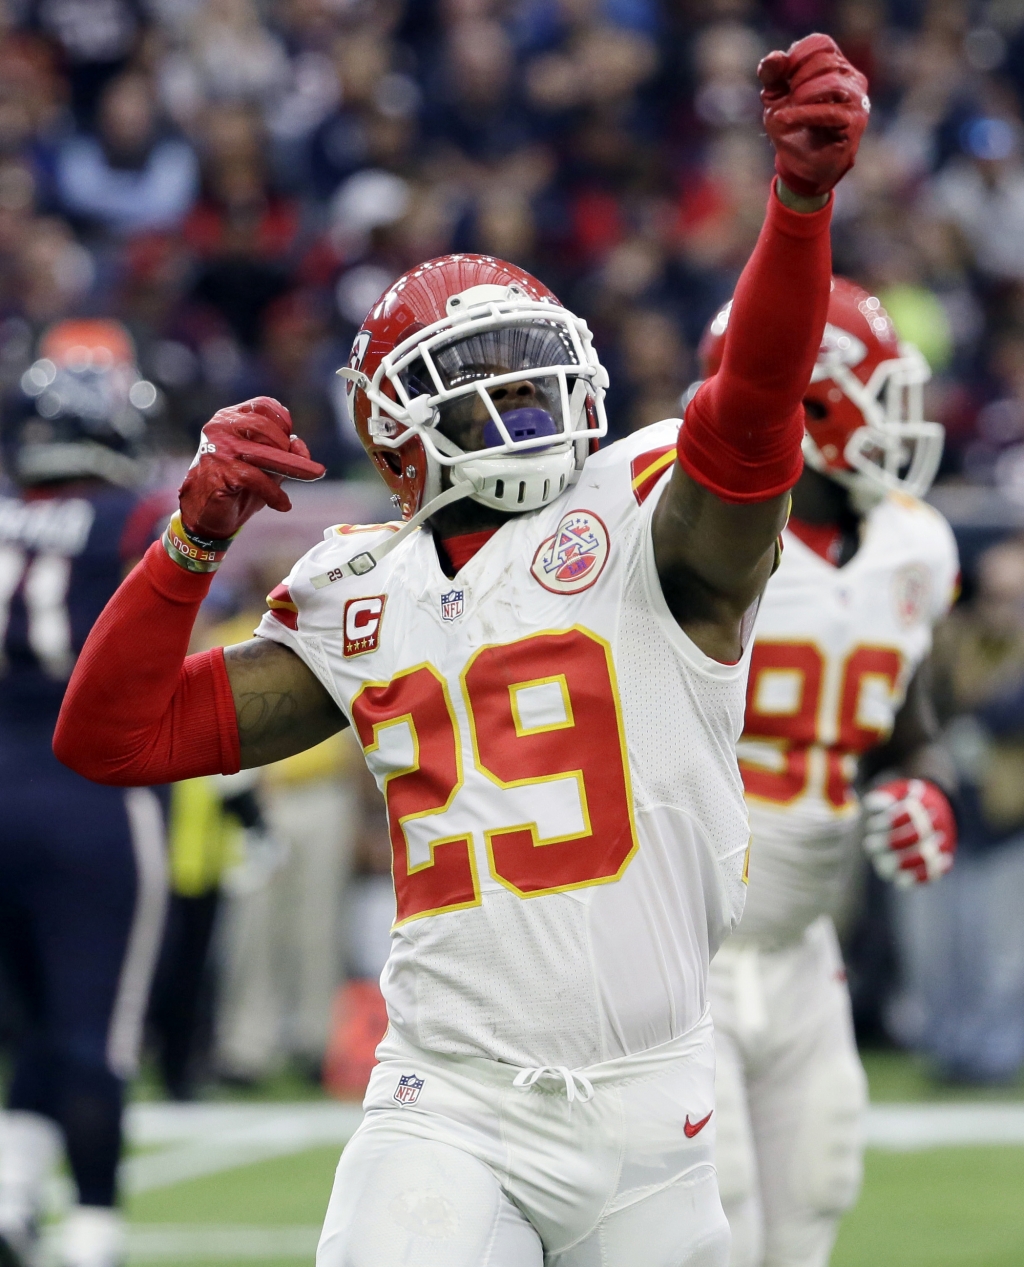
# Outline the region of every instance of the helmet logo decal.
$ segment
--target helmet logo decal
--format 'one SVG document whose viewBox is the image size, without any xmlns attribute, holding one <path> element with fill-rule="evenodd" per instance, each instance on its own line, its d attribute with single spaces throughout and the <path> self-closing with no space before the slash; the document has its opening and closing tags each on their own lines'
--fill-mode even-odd
<svg viewBox="0 0 1024 1267">
<path fill-rule="evenodd" d="M 601 520 L 595 513 L 585 510 L 576 510 L 566 515 L 560 522 L 554 534 L 543 541 L 536 551 L 531 567 L 532 576 L 549 592 L 560 594 L 574 594 L 590 588 L 598 579 L 606 564 L 610 548 L 609 533 Z"/>
<path fill-rule="evenodd" d="M 839 363 L 851 367 L 858 365 L 864 360 L 868 350 L 863 341 L 847 331 L 830 323 L 826 323 L 819 354 L 812 381 L 818 380 L 829 376 L 829 364 Z"/>
<path fill-rule="evenodd" d="M 371 332 L 365 329 L 359 331 L 354 340 L 349 360 L 347 364 L 348 368 L 357 371 L 361 370 L 371 338 Z M 349 379 L 346 384 L 346 394 L 351 398 L 356 385 L 354 381 Z"/>
</svg>

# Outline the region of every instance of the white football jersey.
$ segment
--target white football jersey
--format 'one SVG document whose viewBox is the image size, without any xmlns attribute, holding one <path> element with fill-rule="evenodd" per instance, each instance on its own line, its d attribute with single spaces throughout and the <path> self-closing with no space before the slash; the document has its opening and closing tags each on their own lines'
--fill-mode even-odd
<svg viewBox="0 0 1024 1267">
<path fill-rule="evenodd" d="M 936 510 L 907 495 L 892 493 L 866 517 L 860 549 L 843 568 L 835 568 L 787 530 L 780 569 L 769 582 L 758 613 L 744 728 L 738 751 L 749 806 L 752 835 L 748 900 L 738 933 L 769 944 L 791 941 L 821 914 L 835 911 L 859 849 L 859 804 L 852 787 L 860 755 L 888 739 L 913 674 L 931 649 L 933 624 L 946 613 L 954 597 L 958 574 L 957 548 L 949 525 Z"/>
<path fill-rule="evenodd" d="M 444 576 L 430 531 L 418 530 L 366 575 L 338 579 L 337 567 L 398 527 L 332 528 L 273 594 L 258 633 L 291 647 L 314 672 L 350 721 L 387 802 L 397 903 L 392 950 L 381 980 L 391 1024 L 418 1047 L 521 1064 L 583 1066 L 646 1050 L 687 1032 L 705 1011 L 708 962 L 741 913 L 748 823 L 736 758 L 749 654 L 733 666 L 706 657 L 676 625 L 663 598 L 654 566 L 650 522 L 672 462 L 678 422 L 665 421 L 590 457 L 578 483 L 545 508 L 508 520 L 455 577 Z"/>
</svg>

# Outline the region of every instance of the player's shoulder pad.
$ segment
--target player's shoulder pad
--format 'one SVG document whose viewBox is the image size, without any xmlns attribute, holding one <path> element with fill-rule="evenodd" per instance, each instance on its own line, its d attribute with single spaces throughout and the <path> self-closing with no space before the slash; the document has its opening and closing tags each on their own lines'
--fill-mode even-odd
<svg viewBox="0 0 1024 1267">
<path fill-rule="evenodd" d="M 681 419 L 665 419 L 641 429 L 599 451 L 587 459 L 583 477 L 612 471 L 621 476 L 623 488 L 638 505 L 642 504 L 666 471 L 675 461 L 677 439 Z"/>
<path fill-rule="evenodd" d="M 378 524 L 337 524 L 325 529 L 323 535 L 325 541 L 333 541 L 336 537 L 346 538 L 359 535 L 372 534 L 384 535 L 399 531 L 403 525 L 403 521 L 389 521 Z M 371 548 L 367 543 L 360 541 L 360 548 Z"/>
<path fill-rule="evenodd" d="M 899 512 L 906 512 L 909 516 L 926 519 L 930 516 L 935 516 L 941 519 L 941 514 L 926 502 L 913 494 L 900 490 L 891 490 L 885 494 L 884 502 L 889 508 Z"/>
<path fill-rule="evenodd" d="M 892 491 L 887 494 L 884 503 L 888 510 L 899 518 L 905 531 L 913 535 L 915 540 L 925 545 L 931 544 L 933 548 L 943 553 L 957 550 L 952 529 L 943 514 L 933 506 L 923 500 L 901 491 Z"/>
<path fill-rule="evenodd" d="M 297 632 L 301 618 L 302 628 L 310 632 L 326 632 L 339 628 L 338 603 L 357 593 L 366 593 L 367 576 L 343 576 L 338 569 L 355 555 L 369 550 L 401 528 L 401 521 L 371 525 L 334 525 L 324 531 L 324 540 L 299 559 L 283 582 L 271 591 L 266 600 L 271 615 L 287 628 Z M 382 580 L 394 555 L 378 564 Z"/>
<path fill-rule="evenodd" d="M 895 491 L 888 494 L 884 504 L 888 511 L 898 517 L 901 533 L 905 533 L 910 543 L 932 572 L 935 582 L 935 598 L 933 612 L 936 618 L 944 614 L 955 601 L 959 591 L 960 570 L 958 546 L 950 524 L 941 512 L 926 502 L 903 492 Z"/>
</svg>

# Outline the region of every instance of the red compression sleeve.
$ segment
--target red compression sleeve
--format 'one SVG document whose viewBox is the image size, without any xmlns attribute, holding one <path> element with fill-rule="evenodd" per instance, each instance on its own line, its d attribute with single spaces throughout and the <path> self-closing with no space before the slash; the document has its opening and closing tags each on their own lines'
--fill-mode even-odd
<svg viewBox="0 0 1024 1267">
<path fill-rule="evenodd" d="M 782 494 L 794 485 L 802 470 L 801 444 L 804 430 L 803 400 L 824 333 L 831 282 L 830 222 L 832 199 L 819 212 L 797 213 L 782 205 L 773 189 L 758 242 L 737 284 L 725 338 L 721 368 L 703 383 L 688 406 L 678 442 L 678 462 L 691 477 L 725 501 L 735 503 L 764 501 Z"/>
<path fill-rule="evenodd" d="M 233 701 L 221 649 L 185 657 L 198 609 L 209 588 L 211 575 L 185 572 L 168 557 L 161 543 L 156 541 L 113 595 L 90 633 L 69 682 L 53 739 L 54 754 L 66 765 L 95 782 L 116 785 L 153 785 L 216 773 L 235 773 L 240 767 L 239 741 Z"/>
</svg>

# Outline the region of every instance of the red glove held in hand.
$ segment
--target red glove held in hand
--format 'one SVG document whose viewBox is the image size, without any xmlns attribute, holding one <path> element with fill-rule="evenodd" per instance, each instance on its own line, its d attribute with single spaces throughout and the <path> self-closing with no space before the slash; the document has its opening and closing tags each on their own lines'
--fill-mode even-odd
<svg viewBox="0 0 1024 1267">
<path fill-rule="evenodd" d="M 952 868 L 957 839 L 957 826 L 950 803 L 943 792 L 933 783 L 920 779 L 897 779 L 881 785 L 865 795 L 862 802 L 865 814 L 864 845 L 878 874 L 901 888 L 938 879 Z"/>
<path fill-rule="evenodd" d="M 763 87 L 761 92 L 764 125 L 776 152 L 775 168 L 778 175 L 794 193 L 810 198 L 830 191 L 854 163 L 860 139 L 867 124 L 870 111 L 866 77 L 851 65 L 830 36 L 815 33 L 792 44 L 788 51 L 772 51 L 761 61 L 757 73 Z"/>
<path fill-rule="evenodd" d="M 292 504 L 280 486 L 284 477 L 313 482 L 325 476 L 325 467 L 311 460 L 306 444 L 293 435 L 289 411 L 271 398 L 259 397 L 217 412 L 203 430 L 199 450 L 178 492 L 182 524 L 190 535 L 209 541 L 227 541 L 265 504 L 278 511 L 288 511 Z"/>
</svg>

